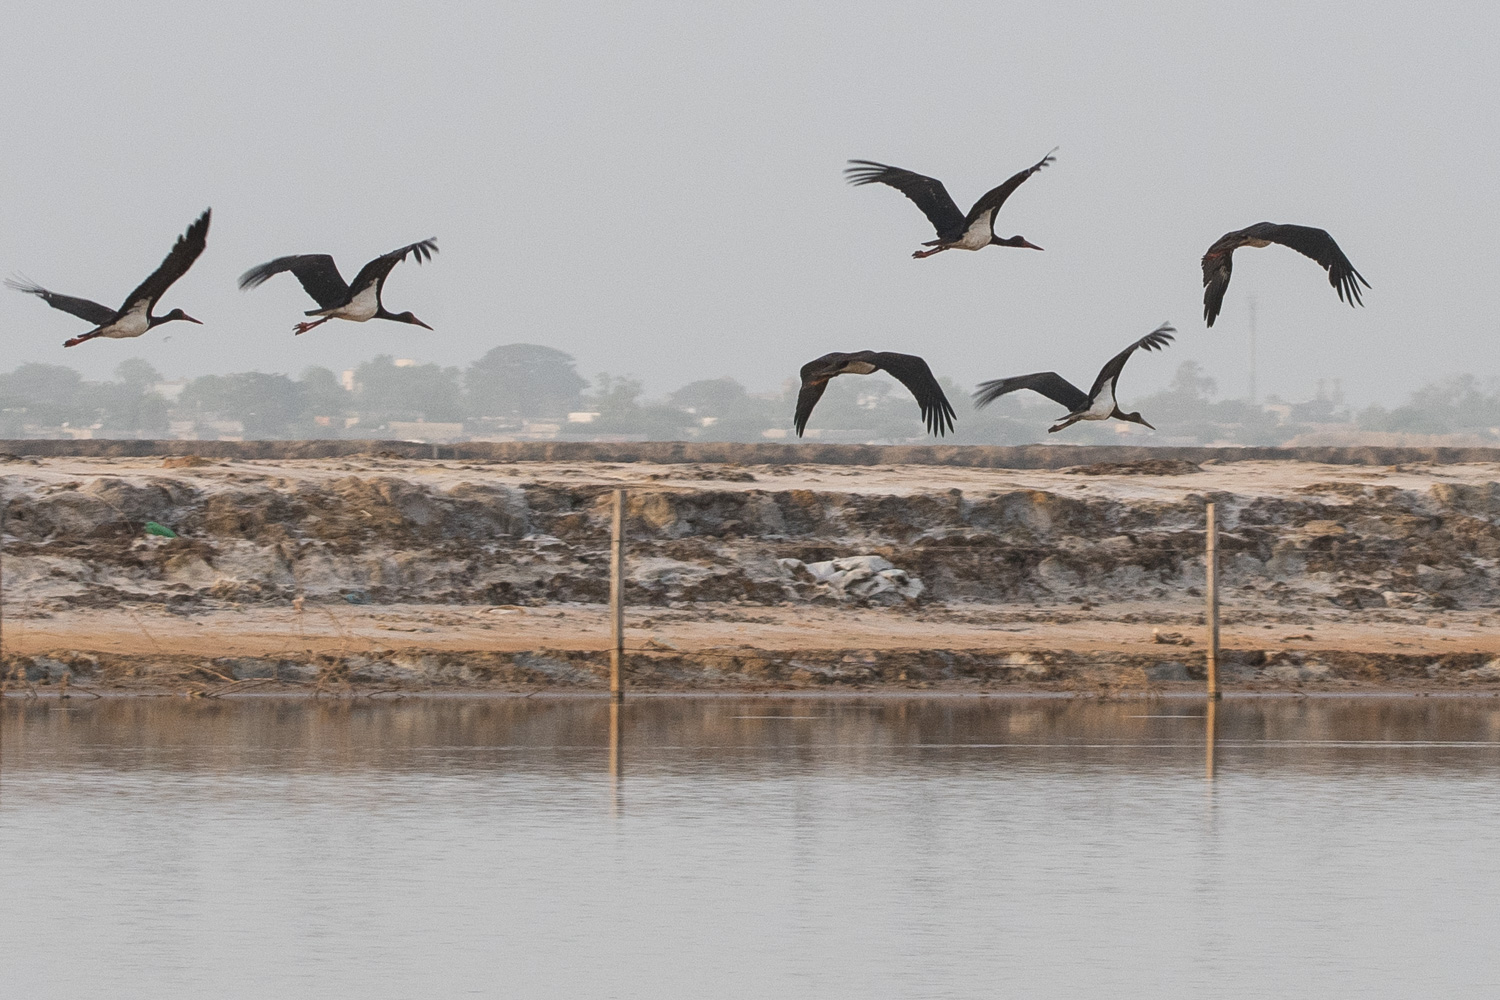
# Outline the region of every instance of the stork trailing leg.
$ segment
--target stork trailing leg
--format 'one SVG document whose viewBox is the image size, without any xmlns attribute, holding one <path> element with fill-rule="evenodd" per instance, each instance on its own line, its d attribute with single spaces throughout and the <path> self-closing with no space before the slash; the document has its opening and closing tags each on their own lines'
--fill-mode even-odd
<svg viewBox="0 0 1500 1000">
<path fill-rule="evenodd" d="M 294 335 L 300 335 L 320 325 L 329 321 L 332 317 L 326 316 L 314 322 L 303 322 L 297 323 L 294 327 Z"/>
</svg>

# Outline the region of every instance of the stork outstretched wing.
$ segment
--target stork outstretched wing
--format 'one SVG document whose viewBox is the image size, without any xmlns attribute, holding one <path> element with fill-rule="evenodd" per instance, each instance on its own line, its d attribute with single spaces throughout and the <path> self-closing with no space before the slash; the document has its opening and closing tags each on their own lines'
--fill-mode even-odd
<svg viewBox="0 0 1500 1000">
<path fill-rule="evenodd" d="M 1238 248 L 1245 246 L 1262 246 L 1273 243 L 1289 247 L 1317 262 L 1327 271 L 1329 282 L 1342 300 L 1353 306 L 1362 304 L 1360 285 L 1371 287 L 1326 230 L 1304 226 L 1263 222 L 1224 235 L 1211 246 L 1202 259 L 1204 294 L 1204 319 L 1210 328 L 1221 310 L 1223 298 L 1232 274 L 1232 254 Z"/>
<path fill-rule="evenodd" d="M 1032 175 L 1055 161 L 1055 148 L 1037 163 L 1019 172 L 981 197 L 970 210 L 963 222 L 964 229 L 988 212 L 996 213 L 1013 192 Z"/>
<path fill-rule="evenodd" d="M 119 311 L 126 314 L 143 301 L 148 303 L 148 312 L 172 284 L 187 272 L 206 247 L 206 238 L 211 219 L 211 208 L 190 225 L 184 234 L 180 236 L 159 267 L 149 276 L 126 298 Z"/>
<path fill-rule="evenodd" d="M 1105 364 L 1096 379 L 1087 398 L 1091 400 L 1097 398 L 1102 388 L 1117 379 L 1127 361 L 1136 350 L 1141 349 L 1149 351 L 1163 349 L 1174 339 L 1175 328 L 1165 322 L 1149 334 L 1132 344 Z"/>
<path fill-rule="evenodd" d="M 974 394 L 976 408 L 982 408 L 1005 394 L 1028 389 L 1036 392 L 1066 408 L 1070 414 L 1088 406 L 1090 397 L 1055 372 L 1048 371 L 982 382 Z"/>
<path fill-rule="evenodd" d="M 55 293 L 21 276 L 6 279 L 4 283 L 7 287 L 38 297 L 51 307 L 83 319 L 97 326 L 103 326 L 114 320 L 117 315 L 117 311 L 105 305 L 89 300 Z"/>
<path fill-rule="evenodd" d="M 957 241 L 965 230 L 966 217 L 953 200 L 940 180 L 907 170 L 867 160 L 849 160 L 854 165 L 845 170 L 849 183 L 855 185 L 882 183 L 895 188 L 916 204 L 933 225 L 940 241 Z"/>
</svg>

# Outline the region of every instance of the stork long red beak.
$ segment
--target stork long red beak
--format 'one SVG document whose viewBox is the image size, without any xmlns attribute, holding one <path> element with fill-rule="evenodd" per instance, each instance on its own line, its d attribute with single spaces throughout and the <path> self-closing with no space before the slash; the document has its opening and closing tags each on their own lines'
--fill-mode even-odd
<svg viewBox="0 0 1500 1000">
<path fill-rule="evenodd" d="M 1044 249 L 1023 239 L 1019 245 L 1023 248 L 1027 248 L 1041 251 Z"/>
<path fill-rule="evenodd" d="M 192 317 L 184 313 L 180 318 L 182 319 L 199 325 L 203 325 L 203 322 Z"/>
</svg>

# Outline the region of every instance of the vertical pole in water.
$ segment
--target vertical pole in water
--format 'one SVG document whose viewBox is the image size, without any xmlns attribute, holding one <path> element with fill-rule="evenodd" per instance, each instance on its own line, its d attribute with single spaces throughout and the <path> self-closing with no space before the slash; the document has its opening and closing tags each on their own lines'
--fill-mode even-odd
<svg viewBox="0 0 1500 1000">
<path fill-rule="evenodd" d="M 612 520 L 610 579 L 610 615 L 612 639 L 610 661 L 610 694 L 615 701 L 623 700 L 624 690 L 622 673 L 624 654 L 624 591 L 625 560 L 624 527 L 626 500 L 626 491 L 621 488 L 614 491 L 614 504 Z"/>
<path fill-rule="evenodd" d="M 1205 720 L 1206 770 L 1206 777 L 1211 781 L 1215 776 L 1215 756 L 1217 700 L 1211 697 L 1207 700 Z"/>
<path fill-rule="evenodd" d="M 1206 570 L 1205 585 L 1207 640 L 1206 665 L 1207 696 L 1211 699 L 1221 698 L 1218 676 L 1219 643 L 1218 558 L 1218 523 L 1216 503 L 1207 503 L 1206 508 Z"/>
<path fill-rule="evenodd" d="M 617 698 L 610 702 L 609 735 L 610 742 L 609 755 L 609 781 L 611 805 L 611 816 L 618 818 L 621 810 L 621 788 L 623 776 L 623 722 L 621 715 L 623 708 L 622 703 Z"/>
</svg>

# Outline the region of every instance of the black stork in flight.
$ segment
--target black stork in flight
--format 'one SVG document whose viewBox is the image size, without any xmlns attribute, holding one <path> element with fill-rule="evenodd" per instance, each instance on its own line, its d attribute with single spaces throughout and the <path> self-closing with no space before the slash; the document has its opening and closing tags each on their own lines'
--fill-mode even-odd
<svg viewBox="0 0 1500 1000">
<path fill-rule="evenodd" d="M 866 160 L 849 160 L 853 165 L 845 170 L 849 183 L 855 185 L 882 183 L 897 189 L 917 205 L 935 227 L 938 239 L 922 244 L 933 249 L 914 251 L 913 258 L 924 258 L 949 249 L 978 250 L 990 245 L 1042 249 L 1018 235 L 1002 239 L 995 235 L 994 226 L 997 213 L 1009 196 L 1030 176 L 1054 161 L 1055 157 L 1050 152 L 1042 160 L 1016 174 L 981 197 L 965 215 L 957 206 L 940 181 L 911 171 Z"/>
<path fill-rule="evenodd" d="M 842 374 L 870 374 L 882 369 L 900 381 L 915 397 L 929 432 L 940 436 L 954 428 L 954 411 L 925 360 L 917 356 L 888 352 L 861 351 L 853 353 L 830 353 L 808 363 L 800 368 L 801 386 L 795 410 L 795 427 L 798 437 L 802 436 L 812 411 L 824 392 L 830 379 Z"/>
<path fill-rule="evenodd" d="M 306 291 L 319 305 L 318 309 L 306 311 L 305 315 L 322 317 L 314 322 L 300 322 L 293 327 L 298 336 L 334 318 L 359 322 L 382 319 L 413 324 L 432 330 L 409 311 L 397 314 L 388 312 L 380 299 L 383 286 L 391 270 L 409 254 L 420 264 L 437 252 L 436 239 L 432 238 L 387 253 L 367 263 L 350 284 L 345 283 L 332 257 L 326 254 L 297 255 L 281 257 L 251 269 L 239 278 L 239 288 L 246 289 L 257 287 L 276 274 L 289 271 L 295 275 Z"/>
<path fill-rule="evenodd" d="M 1225 234 L 1211 246 L 1202 258 L 1204 293 L 1204 316 L 1207 326 L 1212 327 L 1221 309 L 1223 298 L 1231 276 L 1233 251 L 1242 246 L 1264 247 L 1274 243 L 1289 247 L 1316 261 L 1328 272 L 1329 283 L 1334 287 L 1342 301 L 1347 301 L 1351 307 L 1362 304 L 1359 286 L 1372 287 L 1353 266 L 1328 232 L 1319 228 L 1262 222 L 1246 228 Z"/>
<path fill-rule="evenodd" d="M 1087 395 L 1055 372 L 1045 372 L 983 382 L 974 394 L 977 408 L 982 408 L 1001 396 L 1014 391 L 1030 389 L 1066 407 L 1069 411 L 1065 417 L 1049 429 L 1049 433 L 1059 431 L 1081 420 L 1103 420 L 1112 418 L 1139 423 L 1149 428 L 1154 429 L 1138 412 L 1121 413 L 1116 400 L 1116 387 L 1119 376 L 1130 356 L 1139 348 L 1149 351 L 1165 348 L 1174 338 L 1175 328 L 1164 322 L 1154 331 L 1132 344 L 1104 365 Z"/>
<path fill-rule="evenodd" d="M 116 338 L 134 338 L 163 323 L 182 320 L 202 325 L 178 307 L 161 316 L 152 315 L 152 310 L 170 286 L 187 272 L 204 249 L 211 216 L 211 209 L 205 211 L 179 238 L 159 267 L 129 295 L 118 310 L 90 300 L 57 294 L 26 279 L 6 279 L 7 286 L 40 298 L 50 306 L 95 324 L 95 329 L 64 341 L 64 347 L 72 347 L 97 337 Z"/>
</svg>

